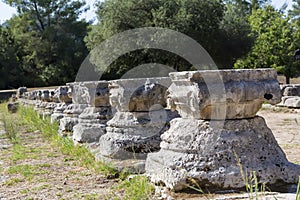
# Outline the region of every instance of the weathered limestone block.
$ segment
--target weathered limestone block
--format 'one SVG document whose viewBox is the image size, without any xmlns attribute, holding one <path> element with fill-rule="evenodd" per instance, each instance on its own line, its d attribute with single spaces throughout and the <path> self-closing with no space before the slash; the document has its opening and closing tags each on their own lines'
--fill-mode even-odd
<svg viewBox="0 0 300 200">
<path fill-rule="evenodd" d="M 153 106 L 158 105 L 165 107 L 166 103 L 166 90 L 170 85 L 172 81 L 168 78 L 140 78 L 138 79 L 123 79 L 111 81 L 109 86 L 110 90 L 110 103 L 113 108 L 120 112 L 147 112 L 151 109 L 155 109 Z M 159 106 L 157 109 L 160 109 Z"/>
<path fill-rule="evenodd" d="M 291 108 L 300 108 L 300 84 L 295 84 L 297 85 L 288 84 L 290 85 L 283 85 L 281 86 L 281 90 L 283 95 L 282 97 L 282 101 L 278 104 L 276 105 L 279 106 Z"/>
<path fill-rule="evenodd" d="M 73 131 L 73 127 L 79 122 L 78 117 L 84 110 L 88 105 L 86 99 L 82 98 L 83 92 L 81 87 L 79 87 L 80 82 L 75 82 L 73 83 L 67 83 L 68 89 L 67 94 L 69 98 L 72 98 L 72 104 L 69 104 L 65 110 L 63 112 L 63 118 L 60 119 L 59 134 L 66 135 L 70 135 Z"/>
<path fill-rule="evenodd" d="M 37 91 L 34 91 L 30 92 L 25 92 L 24 91 L 23 96 L 18 98 L 18 101 L 22 103 L 22 105 L 27 106 L 34 106 L 36 102 L 35 101 L 35 92 Z"/>
<path fill-rule="evenodd" d="M 27 88 L 25 87 L 21 87 L 17 89 L 17 95 L 16 93 L 17 98 L 23 98 L 25 93 L 27 92 Z"/>
<path fill-rule="evenodd" d="M 138 158 L 136 159 L 145 159 L 148 153 L 158 151 L 160 142 L 161 141 L 160 136 L 167 128 L 166 122 L 170 119 L 164 119 L 164 111 L 152 111 L 157 113 L 157 118 L 151 119 L 148 112 L 136 112 L 132 113 L 128 112 L 118 112 L 114 115 L 113 119 L 108 122 L 106 130 L 107 134 L 103 135 L 100 139 L 100 151 L 101 155 L 110 158 L 119 159 L 121 160 Z"/>
<path fill-rule="evenodd" d="M 106 124 L 108 120 L 112 118 L 111 108 L 109 107 L 87 107 L 79 116 L 79 123 L 73 127 L 73 138 L 74 142 L 82 143 L 86 143 L 99 142 L 99 138 L 106 133 Z"/>
<path fill-rule="evenodd" d="M 139 79 L 124 79 L 111 81 L 109 82 L 110 94 L 110 103 L 113 109 L 117 111 L 112 119 L 107 123 L 106 134 L 102 136 L 99 141 L 100 145 L 100 151 L 97 158 L 102 160 L 117 161 L 115 160 L 146 159 L 147 153 L 159 150 L 160 136 L 168 127 L 170 119 L 178 116 L 176 112 L 175 113 L 165 109 L 166 105 L 167 88 L 170 86 L 171 82 L 169 78 L 141 78 Z M 137 168 L 132 171 L 144 172 L 144 161 L 139 161 Z"/>
<path fill-rule="evenodd" d="M 99 138 L 106 133 L 106 122 L 112 118 L 112 114 L 111 109 L 109 102 L 109 96 L 108 81 L 96 81 L 92 82 L 84 82 L 80 83 L 80 90 L 82 95 L 81 97 L 89 104 L 85 109 L 79 116 L 78 125 L 74 126 L 73 137 L 74 142 L 85 143 L 99 142 Z"/>
<path fill-rule="evenodd" d="M 68 92 L 68 96 L 72 98 L 72 104 L 68 106 L 64 113 L 64 117 L 60 121 L 60 126 L 59 133 L 66 132 L 73 132 L 73 127 L 79 123 L 79 116 L 89 105 L 90 107 L 99 106 L 108 107 L 109 105 L 108 96 L 109 92 L 106 81 L 101 81 L 97 82 L 82 82 L 66 83 L 69 88 Z M 75 138 L 79 139 L 77 132 Z M 79 142 L 85 142 L 84 140 Z M 79 130 L 81 129 L 76 129 Z"/>
<path fill-rule="evenodd" d="M 289 85 L 285 85 L 281 86 L 282 94 L 284 96 L 300 96 L 300 84 L 293 84 L 295 85 L 290 84 Z"/>
<path fill-rule="evenodd" d="M 55 95 L 57 99 L 58 97 L 59 102 L 68 104 L 72 103 L 72 98 L 69 97 L 68 93 L 69 87 L 67 86 L 62 86 L 58 87 L 55 91 Z"/>
<path fill-rule="evenodd" d="M 282 100 L 279 104 L 276 105 L 279 106 L 291 108 L 300 108 L 300 95 L 299 97 L 297 96 L 284 96 L 283 95 Z"/>
<path fill-rule="evenodd" d="M 16 101 L 17 99 L 17 97 L 13 94 L 11 98 L 10 97 L 8 104 L 7 102 L 7 107 L 8 111 L 12 113 L 16 113 L 18 109 L 19 105 L 20 104 Z"/>
<path fill-rule="evenodd" d="M 53 123 L 56 121 L 58 121 L 63 118 L 64 115 L 63 112 L 67 107 L 71 102 L 72 104 L 72 97 L 71 99 L 68 95 L 68 90 L 69 90 L 68 86 L 60 86 L 54 91 L 53 98 L 53 99 L 58 100 L 59 103 L 58 103 L 54 109 L 52 114 L 51 115 L 51 123 Z"/>
<path fill-rule="evenodd" d="M 245 188 L 245 182 L 242 177 L 241 172 L 246 178 L 246 172 L 248 175 L 255 170 L 259 183 L 266 183 L 270 185 L 275 185 L 283 182 L 288 183 L 296 183 L 300 172 L 300 166 L 288 162 L 284 153 L 279 146 L 272 133 L 262 117 L 255 117 L 250 119 L 232 120 L 226 120 L 223 128 L 215 128 L 211 126 L 209 121 L 193 119 L 185 119 L 179 118 L 172 120 L 170 129 L 162 135 L 161 151 L 147 155 L 146 170 L 152 181 L 157 183 L 162 182 L 169 188 L 176 190 L 181 190 L 187 187 L 191 183 L 190 180 L 196 181 L 202 188 L 206 188 L 212 190 Z M 242 166 L 242 171 L 239 167 Z"/>
<path fill-rule="evenodd" d="M 63 113 L 66 109 L 68 105 L 69 104 L 63 103 L 59 103 L 55 108 L 52 115 L 51 116 L 51 123 L 54 123 L 56 121 L 60 121 L 60 118 L 61 120 L 64 116 L 64 113 Z"/>
<path fill-rule="evenodd" d="M 238 119 L 254 117 L 258 110 L 260 109 L 263 102 L 268 102 L 272 104 L 277 104 L 281 97 L 279 85 L 276 78 L 277 76 L 276 71 L 272 69 L 258 69 L 256 70 L 213 70 L 199 71 L 183 72 L 169 73 L 173 83 L 169 89 L 171 102 L 173 102 L 173 109 L 177 109 L 182 118 L 207 119 Z"/>
<path fill-rule="evenodd" d="M 50 91 L 48 90 L 38 90 L 35 94 L 36 97 L 34 98 L 38 101 L 35 102 L 34 110 L 38 112 L 37 113 L 41 115 L 42 117 L 44 112 L 44 111 L 48 104 L 49 101 L 50 103 Z"/>
<path fill-rule="evenodd" d="M 296 183 L 300 170 L 300 166 L 289 163 L 285 155 L 277 143 L 271 131 L 267 126 L 263 118 L 254 115 L 260 109 L 263 101 L 267 101 L 274 104 L 278 103 L 282 97 L 279 85 L 276 79 L 276 71 L 269 69 L 263 70 L 231 70 L 170 73 L 173 83 L 170 89 L 171 100 L 183 117 L 171 120 L 169 130 L 162 134 L 161 148 L 159 152 L 148 154 L 146 162 L 146 173 L 150 176 L 152 181 L 158 183 L 164 183 L 167 187 L 177 190 L 182 190 L 195 181 L 202 188 L 207 188 L 212 190 L 225 189 L 237 189 L 246 187 L 243 177 L 255 170 L 259 183 L 265 182 L 271 185 L 282 183 Z M 223 115 L 218 111 L 224 111 L 223 118 L 219 117 Z M 222 105 L 227 110 L 222 110 Z M 223 90 L 217 90 L 223 86 Z M 224 84 L 219 82 L 224 80 Z"/>
<path fill-rule="evenodd" d="M 64 116 L 60 120 L 59 133 L 63 135 L 66 134 L 73 132 L 73 127 L 79 122 L 78 117 L 84 110 L 87 106 L 87 104 L 71 104 L 67 106 L 67 107 L 63 112 Z"/>
</svg>

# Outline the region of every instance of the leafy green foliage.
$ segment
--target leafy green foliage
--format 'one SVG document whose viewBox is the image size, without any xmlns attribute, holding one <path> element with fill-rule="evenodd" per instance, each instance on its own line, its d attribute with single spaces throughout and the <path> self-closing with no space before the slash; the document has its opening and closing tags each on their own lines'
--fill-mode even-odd
<svg viewBox="0 0 300 200">
<path fill-rule="evenodd" d="M 98 24 L 93 26 L 85 39 L 87 45 L 89 49 L 93 49 L 103 41 L 108 38 L 117 33 L 136 28 L 149 27 L 157 27 L 168 28 L 185 34 L 191 37 L 197 41 L 213 56 L 216 51 L 218 42 L 216 39 L 220 32 L 219 25 L 223 15 L 224 8 L 220 0 L 205 1 L 201 0 L 167 0 L 163 1 L 159 0 L 143 0 L 139 1 L 131 0 L 126 1 L 118 0 L 108 0 L 99 4 L 98 15 Z M 192 65 L 182 58 L 169 52 L 153 49 L 144 49 L 133 52 L 127 53 L 113 63 L 106 72 L 105 78 L 109 79 L 121 77 L 127 71 L 138 65 L 146 63 L 158 63 L 170 66 L 179 71 L 191 69 Z M 91 57 L 98 53 L 93 51 Z M 97 66 L 102 67 L 100 63 L 96 63 Z"/>
<path fill-rule="evenodd" d="M 6 36 L 0 40 L 6 46 L 2 47 L 5 54 L 0 52 L 0 70 L 4 71 L 9 79 L 16 77 L 14 82 L 14 79 L 9 82 L 4 80 L 2 84 L 3 89 L 9 86 L 16 87 L 24 85 L 29 86 L 56 85 L 61 84 L 73 80 L 81 63 L 88 53 L 82 38 L 86 35 L 88 23 L 78 20 L 78 16 L 83 10 L 84 3 L 80 1 L 63 0 L 55 1 L 43 0 L 39 1 L 31 0 L 20 1 L 16 0 L 6 0 L 5 2 L 17 8 L 18 14 L 6 22 L 1 34 Z M 6 61 L 10 61 L 6 65 L 4 64 Z"/>
<path fill-rule="evenodd" d="M 298 39 L 296 32 L 297 27 L 290 23 L 290 19 L 274 9 L 272 6 L 267 6 L 262 9 L 259 9 L 253 12 L 249 19 L 251 27 L 251 34 L 256 38 L 253 46 L 250 53 L 243 59 L 238 60 L 235 64 L 235 68 L 266 68 L 270 67 L 275 68 L 281 73 L 287 77 L 287 83 L 290 77 L 292 77 L 300 71 L 297 65 L 293 60 L 293 55 Z"/>
</svg>

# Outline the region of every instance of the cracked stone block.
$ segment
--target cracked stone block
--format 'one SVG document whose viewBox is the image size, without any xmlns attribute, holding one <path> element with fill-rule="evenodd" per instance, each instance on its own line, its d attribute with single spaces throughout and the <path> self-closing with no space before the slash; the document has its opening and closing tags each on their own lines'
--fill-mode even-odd
<svg viewBox="0 0 300 200">
<path fill-rule="evenodd" d="M 279 184 L 296 184 L 300 171 L 300 166 L 289 162 L 262 117 L 256 116 L 256 112 L 260 109 L 264 101 L 275 104 L 281 100 L 281 91 L 276 78 L 276 72 L 272 69 L 260 69 L 256 70 L 232 70 L 184 72 L 170 73 L 171 78 L 173 83 L 169 89 L 170 105 L 179 111 L 182 117 L 173 119 L 170 123 L 170 128 L 161 135 L 160 151 L 148 154 L 145 167 L 147 174 L 153 182 L 160 184 L 162 183 L 167 187 L 178 191 L 195 185 L 211 190 L 238 189 L 245 188 L 245 178 L 255 171 L 259 183 L 264 183 L 275 186 Z"/>
<path fill-rule="evenodd" d="M 278 106 L 292 108 L 300 108 L 300 95 L 299 97 L 297 96 L 284 96 L 283 95 L 282 100 L 279 104 L 276 105 Z"/>
<path fill-rule="evenodd" d="M 76 128 L 76 132 L 73 139 L 78 142 L 86 142 L 90 141 L 92 136 L 92 132 L 95 132 L 95 140 L 98 136 L 97 130 L 102 132 L 103 126 L 98 124 L 98 126 L 93 124 L 87 124 L 87 119 L 83 117 L 80 121 L 80 114 L 84 112 L 86 108 L 91 107 L 110 107 L 109 101 L 109 97 L 108 82 L 106 81 L 88 81 L 86 82 L 82 82 L 66 83 L 69 88 L 67 93 L 70 98 L 72 98 L 72 104 L 68 106 L 64 113 L 64 117 L 60 121 L 60 126 L 59 133 L 66 132 L 73 132 L 73 127 L 78 124 L 82 121 L 84 123 Z M 95 119 L 97 120 L 98 115 L 102 113 L 89 113 L 90 111 L 97 112 L 97 109 L 88 109 L 86 112 L 90 114 L 89 117 L 96 117 Z M 87 134 L 87 136 L 81 135 L 83 134 Z M 88 138 L 87 141 L 83 138 Z M 87 129 L 85 132 L 85 126 Z M 97 126 L 99 129 L 96 129 Z"/>
<path fill-rule="evenodd" d="M 60 118 L 61 120 L 64 116 L 64 113 L 63 113 L 66 109 L 68 105 L 69 104 L 63 103 L 59 103 L 55 108 L 52 115 L 51 116 L 51 123 L 54 123 L 56 121 L 60 121 Z"/>
<path fill-rule="evenodd" d="M 167 187 L 178 191 L 187 188 L 194 181 L 202 188 L 213 190 L 236 189 L 245 188 L 245 183 L 244 178 L 255 171 L 259 184 L 265 183 L 275 186 L 284 182 L 294 184 L 298 181 L 298 177 L 300 173 L 300 166 L 289 162 L 274 137 L 271 131 L 267 126 L 263 118 L 258 116 L 250 119 L 230 120 L 226 120 L 223 128 L 215 128 L 211 126 L 209 121 L 194 119 L 186 119 L 178 118 L 171 121 L 170 129 L 162 135 L 161 151 L 160 152 L 148 154 L 146 165 L 146 172 L 153 182 L 158 183 L 164 183 Z"/>
<path fill-rule="evenodd" d="M 284 96 L 300 96 L 300 84 L 286 84 L 288 85 L 282 85 L 281 87 L 283 97 Z"/>
<path fill-rule="evenodd" d="M 82 99 L 80 101 L 84 100 L 88 105 L 85 109 L 79 116 L 78 123 L 73 129 L 73 141 L 76 143 L 87 143 L 98 142 L 100 137 L 106 133 L 106 122 L 112 118 L 112 114 L 110 105 L 109 100 L 109 96 L 108 81 L 91 81 L 89 82 L 82 82 L 75 86 L 74 85 L 74 90 L 80 90 L 81 96 Z"/>
<path fill-rule="evenodd" d="M 205 119 L 214 119 L 218 120 L 227 119 L 241 119 L 254 117 L 264 102 L 275 104 L 280 102 L 281 96 L 280 88 L 277 79 L 276 69 L 257 69 L 255 70 L 206 70 L 202 71 L 174 72 L 170 73 L 170 76 L 173 82 L 169 89 L 170 94 L 169 96 L 172 108 L 178 110 L 179 114 L 184 118 Z"/>
<path fill-rule="evenodd" d="M 109 81 L 110 95 L 110 103 L 116 112 L 111 120 L 107 122 L 106 134 L 100 137 L 100 150 L 97 159 L 107 161 L 115 161 L 119 160 L 125 161 L 137 159 L 140 160 L 137 168 L 139 172 L 144 171 L 144 161 L 148 153 L 158 151 L 160 142 L 160 135 L 168 128 L 170 120 L 178 116 L 177 112 L 173 112 L 165 109 L 167 102 L 166 103 L 167 89 L 171 83 L 169 78 L 159 78 L 120 79 L 120 80 Z"/>
<path fill-rule="evenodd" d="M 60 124 L 58 133 L 64 135 L 64 133 L 69 133 L 73 132 L 73 128 L 79 121 L 78 117 L 84 110 L 88 105 L 86 104 L 71 104 L 67 106 L 67 107 L 63 112 L 63 118 L 61 118 L 59 122 Z"/>
<path fill-rule="evenodd" d="M 109 107 L 87 107 L 79 116 L 79 122 L 73 129 L 73 141 L 79 143 L 86 143 L 99 142 L 99 138 L 106 133 L 106 124 L 108 120 L 112 118 L 111 108 Z"/>
<path fill-rule="evenodd" d="M 164 107 L 166 106 L 166 92 L 172 81 L 166 77 L 164 78 L 152 78 L 124 79 L 109 81 L 110 97 L 110 103 L 113 108 L 120 112 L 148 112 L 152 107 L 156 105 L 160 105 Z"/>
<path fill-rule="evenodd" d="M 51 114 L 51 123 L 53 123 L 56 121 L 58 121 L 64 117 L 64 110 L 66 110 L 67 106 L 71 104 L 72 102 L 72 98 L 70 98 L 68 94 L 69 88 L 69 86 L 60 86 L 56 89 L 55 90 L 53 95 L 53 99 L 59 100 L 57 101 L 60 102 L 56 104 L 56 106 Z"/>
</svg>

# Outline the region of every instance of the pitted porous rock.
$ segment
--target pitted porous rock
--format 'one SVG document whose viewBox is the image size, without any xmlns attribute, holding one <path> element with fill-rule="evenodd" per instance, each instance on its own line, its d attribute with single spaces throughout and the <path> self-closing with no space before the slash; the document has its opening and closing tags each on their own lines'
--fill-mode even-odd
<svg viewBox="0 0 300 200">
<path fill-rule="evenodd" d="M 111 120 L 107 122 L 106 134 L 100 137 L 100 150 L 97 159 L 117 163 L 120 161 L 126 163 L 139 158 L 139 165 L 137 173 L 144 171 L 144 165 L 145 159 L 148 153 L 158 151 L 160 142 L 161 141 L 160 136 L 169 126 L 169 121 L 175 117 L 178 117 L 177 112 L 172 112 L 165 109 L 166 105 L 167 90 L 171 83 L 170 79 L 166 77 L 160 77 L 156 78 L 122 79 L 119 80 L 109 81 L 110 95 L 110 103 L 116 112 Z"/>
<path fill-rule="evenodd" d="M 169 89 L 170 94 L 169 97 L 174 109 L 178 110 L 179 114 L 184 118 L 205 119 L 213 119 L 217 120 L 230 119 L 238 119 L 254 117 L 257 112 L 261 107 L 264 102 L 268 102 L 272 104 L 276 104 L 280 102 L 281 98 L 281 91 L 277 79 L 276 69 L 255 69 L 253 70 L 206 70 L 202 71 L 174 72 L 170 73 L 170 76 L 173 82 Z"/>
<path fill-rule="evenodd" d="M 77 84 L 79 85 L 74 85 L 74 92 L 73 97 L 74 99 L 74 94 L 81 95 L 81 101 L 87 103 L 88 107 L 85 108 L 79 116 L 78 123 L 73 129 L 73 141 L 76 143 L 86 143 L 98 142 L 100 137 L 106 133 L 106 122 L 112 118 L 112 114 L 111 109 L 109 102 L 109 98 L 108 81 L 91 81 L 89 82 L 81 82 Z"/>
<path fill-rule="evenodd" d="M 193 119 L 186 119 L 178 118 L 171 121 L 171 128 L 162 135 L 161 151 L 149 154 L 146 163 L 146 173 L 150 176 L 152 181 L 158 183 L 162 182 L 168 187 L 175 190 L 181 190 L 189 186 L 190 180 L 196 181 L 201 188 L 222 189 L 235 189 L 245 187 L 245 182 L 243 176 L 249 175 L 255 170 L 259 183 L 266 183 L 272 185 L 283 182 L 288 183 L 296 183 L 300 172 L 300 166 L 288 162 L 284 153 L 279 146 L 271 131 L 267 126 L 263 118 L 256 117 L 251 119 L 233 120 L 226 120 L 223 129 L 211 127 L 209 121 Z"/>
<path fill-rule="evenodd" d="M 124 112 L 147 112 L 152 109 L 153 110 L 155 105 L 161 105 L 161 107 L 166 107 L 166 92 L 171 83 L 171 79 L 167 77 L 159 78 L 150 78 L 128 79 L 124 79 L 109 81 L 110 97 L 110 103 L 117 111 Z"/>
</svg>

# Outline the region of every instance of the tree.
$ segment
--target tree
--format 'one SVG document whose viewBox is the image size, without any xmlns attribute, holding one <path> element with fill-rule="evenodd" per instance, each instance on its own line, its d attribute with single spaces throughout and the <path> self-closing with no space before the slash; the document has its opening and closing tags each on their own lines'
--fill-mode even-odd
<svg viewBox="0 0 300 200">
<path fill-rule="evenodd" d="M 250 6 L 248 2 L 239 0 L 240 1 L 231 1 L 226 3 L 225 6 L 226 10 L 223 18 L 221 22 L 220 26 L 222 33 L 221 38 L 222 38 L 220 46 L 221 46 L 219 53 L 216 55 L 220 55 L 218 59 L 221 63 L 218 65 L 223 65 L 223 68 L 232 68 L 235 62 L 240 58 L 246 55 L 250 50 L 254 42 L 254 38 L 250 36 L 251 31 L 251 27 L 249 23 L 248 19 L 251 13 L 249 7 Z"/>
<path fill-rule="evenodd" d="M 289 11 L 290 16 L 293 18 L 296 23 L 297 23 L 298 27 L 300 26 L 300 0 L 293 0 L 294 3 L 292 7 L 292 10 Z"/>
<path fill-rule="evenodd" d="M 84 2 L 67 0 L 52 1 L 48 0 L 25 0 L 21 1 L 17 0 L 6 0 L 5 2 L 17 8 L 18 15 L 7 21 L 7 27 L 10 31 L 12 37 L 19 50 L 17 54 L 24 77 L 32 77 L 30 82 L 24 81 L 27 86 L 56 85 L 66 83 L 64 82 L 73 81 L 80 65 L 86 56 L 88 52 L 83 41 L 83 39 L 87 32 L 88 23 L 78 20 L 79 15 L 83 10 Z"/>
<path fill-rule="evenodd" d="M 284 17 L 284 15 L 277 11 L 271 6 L 267 6 L 262 9 L 259 9 L 253 12 L 249 19 L 253 37 L 254 35 L 256 39 L 254 45 L 251 50 L 246 57 L 246 58 L 238 60 L 235 64 L 235 68 L 267 68 L 269 67 L 276 68 L 279 73 L 283 73 L 286 77 L 286 82 L 289 83 L 290 78 L 297 74 L 298 69 L 295 66 L 293 62 L 293 53 L 295 49 L 296 45 L 295 40 L 295 28 L 288 17 Z"/>
<path fill-rule="evenodd" d="M 17 52 L 17 48 L 12 37 L 11 38 L 10 33 L 8 29 L 3 25 L 4 26 L 0 26 L 0 89 L 11 88 L 15 87 L 21 84 L 20 80 L 18 80 L 19 74 L 20 76 L 21 70 L 18 61 Z"/>
<path fill-rule="evenodd" d="M 220 21 L 222 20 L 224 9 L 222 2 L 219 0 L 164 0 L 141 0 L 137 1 L 133 0 L 108 0 L 99 4 L 99 8 L 97 12 L 99 24 L 93 26 L 85 39 L 87 45 L 89 49 L 93 49 L 99 44 L 106 39 L 117 33 L 136 28 L 147 27 L 159 27 L 168 28 L 185 34 L 191 37 L 197 41 L 214 57 L 216 53 L 220 31 Z M 171 53 L 152 49 L 144 49 L 126 54 L 113 63 L 106 72 L 105 78 L 119 78 L 127 71 L 140 64 L 152 62 L 156 62 L 172 66 L 177 70 L 189 70 L 192 66 L 186 61 L 178 56 Z"/>
</svg>

